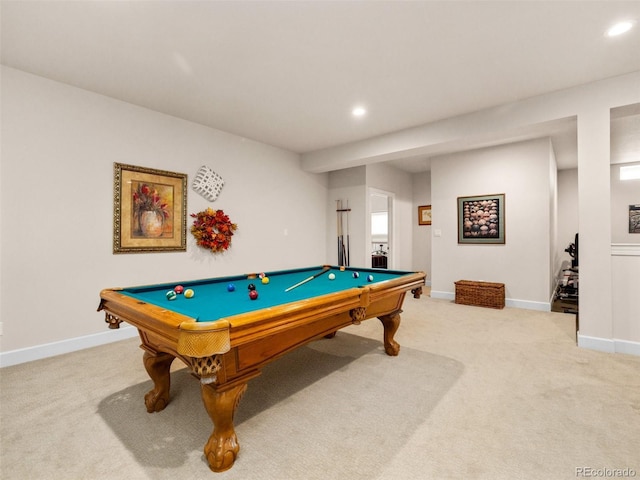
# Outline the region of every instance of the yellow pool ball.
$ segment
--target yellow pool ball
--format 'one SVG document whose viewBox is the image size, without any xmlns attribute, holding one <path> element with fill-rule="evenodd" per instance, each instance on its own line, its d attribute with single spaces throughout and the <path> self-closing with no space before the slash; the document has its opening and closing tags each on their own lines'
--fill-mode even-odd
<svg viewBox="0 0 640 480">
<path fill-rule="evenodd" d="M 190 289 L 186 289 L 183 294 L 185 298 L 192 298 L 195 294 L 194 290 Z"/>
<path fill-rule="evenodd" d="M 269 277 L 265 276 L 261 279 L 262 284 L 268 284 L 270 280 L 269 281 Z"/>
</svg>

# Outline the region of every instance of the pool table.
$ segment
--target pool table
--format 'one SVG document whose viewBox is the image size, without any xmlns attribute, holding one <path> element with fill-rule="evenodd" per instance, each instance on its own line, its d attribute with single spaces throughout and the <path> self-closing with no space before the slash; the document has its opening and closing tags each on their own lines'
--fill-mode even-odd
<svg viewBox="0 0 640 480">
<path fill-rule="evenodd" d="M 399 327 L 401 309 L 406 293 L 410 291 L 416 299 L 420 297 L 425 279 L 425 273 L 388 270 L 359 269 L 327 266 L 265 272 L 268 282 L 258 274 L 251 274 L 145 286 L 101 290 L 98 311 L 104 310 L 109 328 L 117 328 L 124 321 L 137 327 L 142 343 L 144 365 L 155 387 L 144 396 L 147 412 L 162 411 L 169 402 L 170 367 L 176 357 L 182 360 L 200 380 L 203 403 L 213 423 L 213 430 L 203 450 L 212 471 L 221 472 L 231 468 L 237 456 L 239 448 L 233 422 L 234 413 L 249 380 L 259 375 L 262 367 L 283 355 L 315 339 L 332 336 L 342 328 L 376 316 L 382 322 L 384 347 L 388 355 L 397 356 L 400 348 L 393 336 Z M 179 284 L 195 293 L 190 299 L 183 293 L 170 300 L 166 294 Z M 256 299 L 249 299 L 249 284 L 254 285 L 258 295 Z"/>
</svg>

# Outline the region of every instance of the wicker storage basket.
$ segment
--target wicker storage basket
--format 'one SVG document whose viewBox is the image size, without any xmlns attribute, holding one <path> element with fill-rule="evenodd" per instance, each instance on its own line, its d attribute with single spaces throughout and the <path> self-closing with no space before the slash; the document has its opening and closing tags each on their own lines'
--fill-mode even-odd
<svg viewBox="0 0 640 480">
<path fill-rule="evenodd" d="M 505 307 L 505 295 L 504 284 L 500 283 L 484 282 L 478 281 L 460 280 L 455 283 L 455 303 L 460 304 L 487 307 L 501 309 Z"/>
</svg>

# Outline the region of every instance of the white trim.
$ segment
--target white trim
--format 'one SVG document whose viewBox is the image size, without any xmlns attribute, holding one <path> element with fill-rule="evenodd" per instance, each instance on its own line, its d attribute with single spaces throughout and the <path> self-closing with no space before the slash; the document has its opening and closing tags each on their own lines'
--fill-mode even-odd
<svg viewBox="0 0 640 480">
<path fill-rule="evenodd" d="M 635 342 L 627 340 L 613 339 L 606 339 L 602 338 L 585 336 L 578 333 L 578 346 L 583 348 L 600 351 L 608 353 L 619 353 L 640 356 L 640 342 Z"/>
<path fill-rule="evenodd" d="M 73 352 L 84 349 L 102 345 L 137 336 L 138 330 L 134 327 L 128 325 L 122 326 L 118 329 L 111 329 L 107 331 L 99 333 L 26 348 L 9 351 L 0 353 L 0 368 L 1 368 Z"/>
<path fill-rule="evenodd" d="M 640 256 L 640 244 L 625 244 L 620 243 L 618 244 L 611 244 L 611 256 Z"/>
<path fill-rule="evenodd" d="M 551 304 L 548 302 L 543 302 L 523 300 L 513 299 L 505 299 L 505 306 L 507 307 L 516 308 L 549 312 L 551 309 Z M 433 298 L 450 300 L 455 301 L 455 293 L 451 292 L 436 291 L 432 290 L 430 296 Z"/>
<path fill-rule="evenodd" d="M 448 292 L 437 291 L 431 290 L 431 292 L 430 296 L 433 298 L 451 300 L 455 300 L 455 296 L 454 293 Z"/>
<path fill-rule="evenodd" d="M 551 312 L 551 304 L 548 302 L 544 302 L 532 301 L 513 299 L 505 299 L 505 306 L 509 307 L 540 311 L 547 312 Z"/>
</svg>

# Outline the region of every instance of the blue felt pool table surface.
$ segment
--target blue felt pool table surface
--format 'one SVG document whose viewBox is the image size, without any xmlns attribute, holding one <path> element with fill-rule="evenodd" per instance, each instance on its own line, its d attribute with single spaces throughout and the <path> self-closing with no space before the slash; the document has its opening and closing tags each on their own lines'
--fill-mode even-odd
<svg viewBox="0 0 640 480">
<path fill-rule="evenodd" d="M 156 305 L 192 318 L 202 322 L 215 320 L 267 308 L 333 293 L 353 288 L 358 288 L 398 278 L 414 272 L 374 269 L 362 269 L 346 267 L 343 272 L 339 267 L 331 267 L 316 278 L 289 291 L 285 290 L 311 276 L 323 271 L 323 265 L 314 267 L 270 272 L 264 272 L 270 281 L 264 285 L 261 278 L 249 278 L 249 274 L 241 275 L 127 288 L 121 289 L 121 293 L 150 304 Z M 187 298 L 182 294 L 177 295 L 175 300 L 169 300 L 165 294 L 179 284 L 185 289 L 191 289 L 195 292 L 193 298 Z M 254 284 L 259 297 L 253 301 L 249 297 L 248 284 Z M 228 284 L 233 284 L 235 288 L 233 292 L 228 291 Z M 332 272 L 335 276 L 334 281 L 328 278 Z M 373 281 L 368 280 L 369 275 L 373 275 Z M 358 278 L 353 277 L 357 271 Z"/>
</svg>

